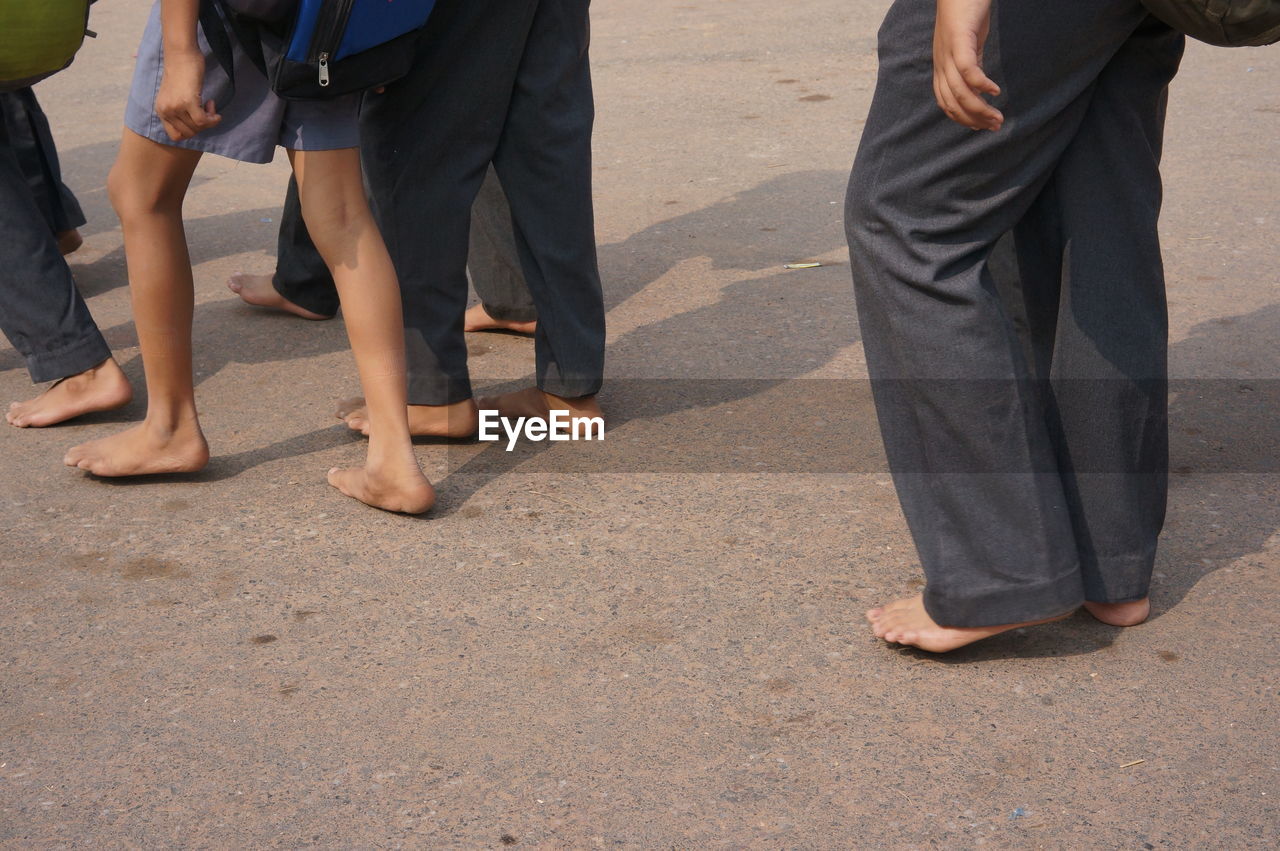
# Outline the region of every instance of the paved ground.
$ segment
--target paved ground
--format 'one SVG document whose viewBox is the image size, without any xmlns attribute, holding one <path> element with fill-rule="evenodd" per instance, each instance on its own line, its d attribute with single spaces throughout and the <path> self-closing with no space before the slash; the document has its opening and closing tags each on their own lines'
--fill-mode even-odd
<svg viewBox="0 0 1280 851">
<path fill-rule="evenodd" d="M 1170 103 L 1165 232 L 1172 307 L 1176 470 L 1151 623 L 1124 633 L 1080 617 L 936 659 L 879 646 L 859 623 L 862 609 L 919 584 L 918 569 L 884 469 L 866 395 L 839 217 L 843 187 L 874 78 L 873 40 L 883 0 L 600 0 L 595 9 L 599 239 L 610 308 L 612 428 L 605 444 L 506 454 L 499 447 L 420 445 L 419 454 L 440 490 L 440 508 L 423 521 L 353 507 L 322 482 L 326 468 L 358 459 L 362 446 L 330 418 L 333 399 L 356 389 L 341 327 L 255 314 L 222 287 L 233 269 L 269 269 L 286 168 L 205 162 L 186 208 L 196 267 L 199 395 L 216 460 L 195 480 L 123 484 L 88 479 L 59 465 L 64 448 L 140 417 L 144 405 L 44 432 L 0 429 L 0 639 L 0 839 L 7 847 L 573 846 L 1273 848 L 1280 816 L 1277 657 L 1280 269 L 1280 51 L 1191 49 Z M 66 175 L 91 216 L 75 273 L 130 376 L 141 380 L 117 227 L 103 193 L 146 0 L 112 0 L 93 12 L 100 38 L 40 92 L 63 148 Z M 474 336 L 474 373 L 489 387 L 527 379 L 532 345 L 521 338 Z M 31 392 L 14 351 L 0 347 L 0 399 Z M 785 272 L 783 263 L 813 258 L 827 267 Z"/>
</svg>

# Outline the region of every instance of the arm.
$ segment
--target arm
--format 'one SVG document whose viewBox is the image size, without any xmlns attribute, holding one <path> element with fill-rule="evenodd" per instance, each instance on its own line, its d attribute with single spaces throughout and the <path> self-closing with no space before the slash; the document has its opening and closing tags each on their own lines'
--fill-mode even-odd
<svg viewBox="0 0 1280 851">
<path fill-rule="evenodd" d="M 933 86 L 937 103 L 952 120 L 972 129 L 999 130 L 1003 122 L 1003 115 L 982 98 L 981 94 L 998 95 L 1001 89 L 982 70 L 983 47 L 989 31 L 992 0 L 937 0 L 937 15 L 933 47 L 934 69 Z"/>
<path fill-rule="evenodd" d="M 200 132 L 219 123 L 222 118 L 214 112 L 215 103 L 200 104 L 205 64 L 197 39 L 197 20 L 200 0 L 161 0 L 161 20 L 163 36 L 163 77 L 155 103 L 155 109 L 168 135 L 175 141 L 191 138 Z"/>
</svg>

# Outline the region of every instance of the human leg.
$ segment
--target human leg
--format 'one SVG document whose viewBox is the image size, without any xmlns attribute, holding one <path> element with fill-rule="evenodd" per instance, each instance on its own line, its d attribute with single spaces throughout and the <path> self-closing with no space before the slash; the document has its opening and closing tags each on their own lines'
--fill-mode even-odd
<svg viewBox="0 0 1280 851">
<path fill-rule="evenodd" d="M 1001 84 L 1005 126 L 999 133 L 973 133 L 949 122 L 933 102 L 931 57 L 934 4 L 926 0 L 897 0 L 881 30 L 881 75 L 850 185 L 847 217 L 863 336 L 890 467 L 927 576 L 926 592 L 897 632 L 876 627 L 879 634 L 900 634 L 922 629 L 920 616 L 936 626 L 963 628 L 1007 627 L 1053 618 L 1078 606 L 1083 598 L 1079 559 L 1039 391 L 986 266 L 992 247 L 1030 209 L 1083 120 L 1098 76 L 1145 16 L 1139 4 L 1101 0 L 1033 9 L 1024 4 L 998 4 L 985 56 L 988 74 Z M 870 611 L 873 622 L 890 614 L 887 607 Z"/>
<path fill-rule="evenodd" d="M 591 176 L 591 142 L 594 108 L 589 62 L 589 2 L 585 0 L 542 0 L 527 37 L 494 166 L 510 203 L 525 277 L 537 311 L 539 325 L 535 337 L 537 384 L 549 399 L 584 399 L 598 392 L 603 377 L 605 326 L 604 306 L 596 253 Z"/>
<path fill-rule="evenodd" d="M 194 300 L 192 272 L 181 216 L 182 201 L 200 156 L 199 152 L 156 143 L 127 129 L 107 185 L 123 230 L 133 309 L 148 391 L 147 415 L 142 424 L 115 435 L 75 447 L 66 454 L 65 463 L 101 476 L 122 476 L 199 471 L 207 464 L 209 451 L 198 421 L 194 395 L 191 341 Z"/>
<path fill-rule="evenodd" d="M 391 511 L 416 514 L 426 512 L 434 502 L 434 492 L 420 470 L 412 448 L 406 415 L 405 353 L 400 293 L 394 268 L 368 208 L 361 177 L 358 150 L 348 149 L 289 152 L 298 184 L 301 208 L 320 255 L 325 258 L 342 301 L 344 318 L 367 402 L 370 436 L 367 461 L 363 468 L 330 471 L 329 481 L 342 492 L 368 504 Z"/>
<path fill-rule="evenodd" d="M 52 231 L 32 195 L 30 184 L 17 156 L 5 122 L 0 122 L 0 268 L 5 269 L 3 295 L 0 299 L 0 329 L 24 357 L 33 382 L 57 381 L 53 386 L 32 399 L 11 403 L 6 413 L 6 421 L 17 427 L 48 426 L 86 413 L 117 408 L 131 400 L 132 391 L 89 312 L 60 253 Z"/>
<path fill-rule="evenodd" d="M 503 330 L 529 334 L 535 331 L 537 314 L 520 263 L 520 255 L 509 205 L 495 171 L 490 166 L 472 208 L 468 266 L 473 287 L 481 301 L 466 312 L 465 331 Z"/>
<path fill-rule="evenodd" d="M 1080 559 L 1087 608 L 1103 620 L 1131 623 L 1144 617 L 1158 538 L 1163 524 L 1167 491 L 1167 313 L 1157 225 L 1162 192 L 1159 164 L 1168 84 L 1177 70 L 1184 37 L 1150 17 L 1121 48 L 1100 76 L 1082 128 L 1064 154 L 1049 189 L 1060 229 L 1058 258 L 1060 286 L 1028 289 L 1028 314 L 1040 328 L 1036 336 L 1048 343 L 1049 355 L 1038 359 L 1052 389 L 1048 417 Z M 1034 235 L 1018 232 L 1019 254 L 1031 253 Z M 1035 240 L 1041 248 L 1052 241 L 1042 234 Z"/>
<path fill-rule="evenodd" d="M 308 233 L 299 202 L 296 178 L 291 176 L 285 198 L 278 234 L 276 271 L 271 274 L 256 274 L 242 273 L 234 275 L 227 282 L 228 288 L 248 304 L 280 310 L 311 320 L 331 319 L 338 311 L 339 297 L 330 272 Z"/>
</svg>

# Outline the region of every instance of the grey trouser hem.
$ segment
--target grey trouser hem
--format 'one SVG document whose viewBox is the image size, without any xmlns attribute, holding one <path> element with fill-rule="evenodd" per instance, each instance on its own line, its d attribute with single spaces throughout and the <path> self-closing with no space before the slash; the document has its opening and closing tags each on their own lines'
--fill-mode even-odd
<svg viewBox="0 0 1280 851">
<path fill-rule="evenodd" d="M 958 584 L 939 588 L 927 584 L 922 596 L 926 611 L 935 622 L 943 626 L 972 627 L 992 626 L 1040 620 L 1068 613 L 1079 607 L 1084 600 L 1077 566 L 1071 565 L 1053 579 L 1026 585 L 1003 585 L 972 588 Z"/>
<path fill-rule="evenodd" d="M 569 399 L 594 395 L 599 392 L 603 382 L 599 377 L 579 376 L 546 375 L 540 376 L 537 382 L 538 388 L 546 393 Z"/>
<path fill-rule="evenodd" d="M 1156 557 L 1156 547 L 1154 543 L 1149 549 L 1139 554 L 1108 556 L 1103 558 L 1083 556 L 1081 569 L 1085 599 L 1091 602 L 1106 603 L 1119 603 L 1142 599 L 1149 595 L 1150 581 Z"/>
<path fill-rule="evenodd" d="M 25 358 L 27 368 L 34 383 L 53 381 L 81 373 L 101 363 L 111 357 L 111 352 L 103 337 L 96 327 L 82 329 L 84 336 L 79 340 L 59 349 L 30 354 Z"/>
</svg>

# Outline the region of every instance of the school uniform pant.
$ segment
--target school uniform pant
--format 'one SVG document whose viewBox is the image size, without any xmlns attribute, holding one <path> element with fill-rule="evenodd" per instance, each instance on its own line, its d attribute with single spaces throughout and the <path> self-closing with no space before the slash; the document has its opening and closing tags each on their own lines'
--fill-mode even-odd
<svg viewBox="0 0 1280 851">
<path fill-rule="evenodd" d="M 591 190 L 591 138 L 594 110 L 588 59 L 590 0 L 440 0 L 425 30 L 412 71 L 381 94 L 367 94 L 362 114 L 362 159 L 377 219 L 399 275 L 404 303 L 410 403 L 440 405 L 471 397 L 463 325 L 467 296 L 466 270 L 472 207 L 491 163 L 509 203 L 513 238 L 538 322 L 535 344 L 537 386 L 564 398 L 594 394 L 601 385 L 604 355 L 604 307 L 597 263 Z M 293 302 L 321 314 L 336 311 L 336 299 L 311 293 L 331 293 L 332 286 L 295 210 L 286 210 L 278 260 L 277 289 Z"/>
<path fill-rule="evenodd" d="M 1006 117 L 1003 130 L 974 132 L 950 121 L 934 103 L 931 74 L 935 0 L 896 0 L 880 30 L 878 83 L 850 181 L 846 214 L 860 324 L 884 443 L 901 503 L 926 575 L 925 608 L 943 625 L 980 626 L 1034 620 L 1067 612 L 1084 601 L 1121 602 L 1146 596 L 1165 509 L 1167 482 L 1167 316 L 1157 226 L 1161 195 L 1159 164 L 1167 88 L 1179 65 L 1184 38 L 1148 15 L 1137 0 L 1073 0 L 1069 3 L 996 0 L 983 68 L 1004 90 L 995 101 Z M 1018 280 L 998 280 L 990 260 L 998 240 L 1009 233 L 1015 258 L 1001 267 Z M 1027 336 L 1020 336 L 1013 317 L 1022 318 Z"/>
<path fill-rule="evenodd" d="M 48 123 L 30 88 L 0 95 L 0 219 L 0 329 L 24 358 L 31 378 L 36 383 L 60 379 L 87 370 L 110 357 L 110 351 L 79 292 L 57 245 L 55 234 L 84 224 L 84 217 L 72 193 L 62 184 L 57 156 Z"/>
</svg>

